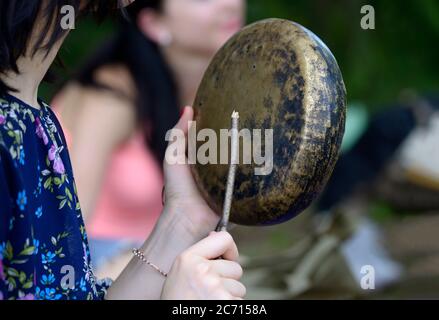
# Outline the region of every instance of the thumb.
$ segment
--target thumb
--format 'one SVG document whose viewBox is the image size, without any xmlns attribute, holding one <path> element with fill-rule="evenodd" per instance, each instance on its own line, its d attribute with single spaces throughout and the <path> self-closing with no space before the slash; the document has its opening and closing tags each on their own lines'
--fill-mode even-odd
<svg viewBox="0 0 439 320">
<path fill-rule="evenodd" d="M 168 133 L 177 131 L 179 133 L 183 133 L 183 137 L 182 137 L 178 134 L 181 138 L 185 138 L 186 141 L 187 139 L 190 126 L 189 122 L 193 120 L 194 112 L 193 108 L 190 106 L 185 106 L 182 111 L 182 113 L 179 120 L 175 126 L 167 133 L 167 139 L 168 137 Z M 174 142 L 171 138 L 168 142 L 168 148 Z M 187 149 L 187 143 L 185 143 L 185 149 Z M 167 164 L 165 160 L 165 165 Z"/>
<path fill-rule="evenodd" d="M 187 164 L 186 152 L 182 155 L 184 158 L 179 160 L 185 161 L 183 162 L 168 161 L 168 151 L 172 143 L 176 142 L 171 139 L 168 143 L 168 148 L 166 152 L 164 162 L 163 164 L 166 189 L 166 193 L 165 197 L 169 196 L 177 191 L 187 191 L 194 190 L 195 188 L 189 168 L 186 164 Z M 179 120 L 172 130 L 176 130 L 180 132 L 178 136 L 185 139 L 184 145 L 185 151 L 187 150 L 187 143 L 189 128 L 194 115 L 194 111 L 192 107 L 186 105 Z M 170 151 L 170 158 L 171 160 L 174 154 Z"/>
<path fill-rule="evenodd" d="M 185 106 L 183 109 L 182 114 L 178 122 L 174 127 L 174 129 L 178 129 L 183 131 L 185 135 L 186 136 L 187 136 L 189 129 L 189 123 L 192 119 L 193 121 L 194 112 L 193 108 L 190 106 Z"/>
</svg>

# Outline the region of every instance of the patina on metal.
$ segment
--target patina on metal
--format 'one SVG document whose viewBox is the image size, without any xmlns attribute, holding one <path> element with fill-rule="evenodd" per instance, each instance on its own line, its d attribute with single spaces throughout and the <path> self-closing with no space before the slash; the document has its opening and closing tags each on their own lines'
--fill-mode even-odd
<svg viewBox="0 0 439 320">
<path fill-rule="evenodd" d="M 207 128 L 213 129 L 220 137 L 220 129 L 229 128 L 230 115 L 234 109 L 240 113 L 240 128 L 257 129 L 273 129 L 273 169 L 270 175 L 254 175 L 255 164 L 239 164 L 237 168 L 230 222 L 246 225 L 270 225 L 280 223 L 294 217 L 308 207 L 321 191 L 331 174 L 337 159 L 344 131 L 346 107 L 346 91 L 340 70 L 334 57 L 326 45 L 314 34 L 302 26 L 291 21 L 279 19 L 269 19 L 254 23 L 244 28 L 228 41 L 217 53 L 207 70 L 200 85 L 194 104 L 197 131 Z M 221 214 L 229 166 L 224 164 L 198 164 L 192 165 L 192 171 L 199 190 L 215 212 Z M 240 142 L 240 155 L 244 151 Z"/>
</svg>

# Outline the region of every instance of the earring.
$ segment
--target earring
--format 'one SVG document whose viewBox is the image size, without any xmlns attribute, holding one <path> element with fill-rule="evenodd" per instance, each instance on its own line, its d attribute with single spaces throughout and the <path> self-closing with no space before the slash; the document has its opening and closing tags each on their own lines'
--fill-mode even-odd
<svg viewBox="0 0 439 320">
<path fill-rule="evenodd" d="M 160 44 L 165 47 L 170 46 L 173 40 L 172 34 L 169 32 L 164 32 L 161 36 L 159 40 Z"/>
</svg>

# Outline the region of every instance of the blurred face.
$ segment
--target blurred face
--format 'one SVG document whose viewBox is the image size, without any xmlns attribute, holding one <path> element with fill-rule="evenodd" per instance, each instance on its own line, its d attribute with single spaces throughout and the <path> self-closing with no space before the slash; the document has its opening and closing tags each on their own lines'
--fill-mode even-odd
<svg viewBox="0 0 439 320">
<path fill-rule="evenodd" d="M 169 35 L 170 46 L 195 53 L 203 53 L 209 55 L 213 54 L 233 35 L 242 28 L 244 24 L 245 6 L 245 0 L 165 0 L 161 17 L 162 23 L 162 27 Z"/>
</svg>

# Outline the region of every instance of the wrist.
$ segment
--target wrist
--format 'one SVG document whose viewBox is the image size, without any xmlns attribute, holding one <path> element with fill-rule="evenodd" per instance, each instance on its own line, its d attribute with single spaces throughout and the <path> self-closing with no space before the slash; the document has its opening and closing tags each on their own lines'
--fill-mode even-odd
<svg viewBox="0 0 439 320">
<path fill-rule="evenodd" d="M 185 220 L 182 216 L 170 211 L 169 208 L 163 211 L 154 229 L 148 238 L 139 250 L 144 256 L 149 261 L 155 265 L 165 273 L 169 273 L 176 258 L 184 251 L 204 237 L 208 234 L 201 231 L 194 231 L 199 228 L 190 228 Z M 166 278 L 158 271 L 142 261 L 137 257 L 133 257 L 129 264 L 108 291 L 106 299 L 160 299 L 162 288 Z"/>
<path fill-rule="evenodd" d="M 216 228 L 220 218 L 212 212 L 210 208 L 206 206 L 197 206 L 192 204 L 187 206 L 185 205 L 176 205 L 167 203 L 163 211 L 162 216 L 164 222 L 175 227 L 174 231 L 182 234 L 192 239 L 194 243 L 197 242 L 205 237 Z"/>
<path fill-rule="evenodd" d="M 206 228 L 194 225 L 182 214 L 169 208 L 165 208 L 160 217 L 152 233 L 142 247 L 141 250 L 148 259 L 152 261 L 168 274 L 176 257 L 191 246 L 206 236 L 212 230 L 205 230 Z"/>
</svg>

